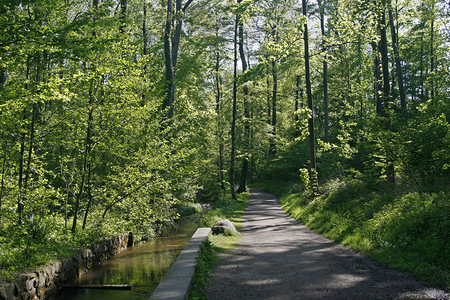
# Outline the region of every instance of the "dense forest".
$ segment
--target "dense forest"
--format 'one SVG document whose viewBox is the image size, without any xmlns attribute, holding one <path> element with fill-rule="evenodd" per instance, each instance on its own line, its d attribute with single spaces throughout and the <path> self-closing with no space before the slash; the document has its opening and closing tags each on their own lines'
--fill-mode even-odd
<svg viewBox="0 0 450 300">
<path fill-rule="evenodd" d="M 437 239 L 448 240 L 450 164 L 450 51 L 450 6 L 446 0 L 236 0 L 54 0 L 1 1 L 0 6 L 0 264 L 3 274 L 43 262 L 60 253 L 57 245 L 83 245 L 114 233 L 131 230 L 141 237 L 153 237 L 177 219 L 177 207 L 186 202 L 214 201 L 225 194 L 233 196 L 247 189 L 249 183 L 290 184 L 294 192 L 306 190 L 309 198 L 325 194 L 353 180 L 366 183 L 367 193 L 388 188 L 421 201 L 441 213 L 438 232 L 445 233 Z"/>
</svg>

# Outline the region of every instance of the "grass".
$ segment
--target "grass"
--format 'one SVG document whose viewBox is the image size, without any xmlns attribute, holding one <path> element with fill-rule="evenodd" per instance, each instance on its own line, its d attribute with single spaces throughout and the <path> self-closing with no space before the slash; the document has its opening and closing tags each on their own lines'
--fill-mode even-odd
<svg viewBox="0 0 450 300">
<path fill-rule="evenodd" d="M 329 182 L 322 186 L 322 194 L 312 199 L 306 192 L 292 193 L 288 192 L 293 188 L 274 191 L 281 195 L 281 202 L 284 210 L 290 215 L 318 233 L 347 246 L 389 266 L 403 271 L 448 291 L 450 287 L 449 265 L 450 259 L 450 199 L 448 191 L 423 192 L 413 191 L 409 188 L 400 186 L 395 187 L 386 183 L 368 184 L 362 180 L 350 179 L 345 181 L 335 180 Z"/>
<path fill-rule="evenodd" d="M 200 248 L 199 257 L 196 264 L 195 276 L 191 288 L 189 299 L 207 299 L 205 291 L 209 276 L 209 274 L 218 261 L 218 255 L 228 250 L 234 249 L 239 244 L 241 237 L 239 233 L 235 235 L 226 235 L 222 234 L 216 235 L 210 235 L 207 242 L 203 243 Z M 250 194 L 248 193 L 243 193 L 238 195 L 238 199 L 234 201 L 230 198 L 225 198 L 218 201 L 214 204 L 214 208 L 205 213 L 200 220 L 199 225 L 201 227 L 209 227 L 213 226 L 215 222 L 221 219 L 229 219 L 239 231 L 242 226 L 242 215 L 247 205 Z"/>
</svg>

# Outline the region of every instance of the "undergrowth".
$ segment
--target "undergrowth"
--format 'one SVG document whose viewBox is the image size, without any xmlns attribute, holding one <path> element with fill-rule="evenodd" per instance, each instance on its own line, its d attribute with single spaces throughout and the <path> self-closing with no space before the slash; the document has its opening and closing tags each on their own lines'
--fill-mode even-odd
<svg viewBox="0 0 450 300">
<path fill-rule="evenodd" d="M 391 185 L 379 182 L 375 184 L 359 179 L 347 179 L 346 181 L 336 180 L 330 181 L 322 186 L 322 194 L 314 198 L 304 192 L 294 193 L 289 193 L 289 189 L 275 191 L 269 187 L 267 189 L 282 195 L 281 202 L 285 211 L 290 215 L 318 233 L 347 246 L 389 266 L 407 272 L 420 279 L 427 281 L 448 291 L 450 286 L 449 266 L 450 258 L 450 199 L 448 192 L 443 190 L 433 192 L 413 191 L 409 187 Z"/>
<path fill-rule="evenodd" d="M 60 215 L 46 215 L 42 214 L 24 215 L 21 221 L 10 221 L 5 224 L 0 223 L 0 280 L 12 281 L 16 273 L 24 272 L 38 267 L 73 255 L 82 250 L 104 241 L 116 235 L 130 230 L 134 231 L 136 240 L 149 240 L 175 227 L 175 222 L 170 222 L 155 224 L 149 224 L 144 228 L 133 228 L 130 222 L 126 222 L 121 218 L 117 218 L 108 223 L 104 222 L 97 225 L 86 227 L 83 231 L 81 227 L 73 235 L 65 224 Z M 188 202 L 173 207 L 177 210 L 179 216 L 185 218 L 190 215 L 200 212 L 202 208 L 200 204 Z M 5 216 L 1 216 L 4 222 Z"/>
<path fill-rule="evenodd" d="M 190 292 L 189 299 L 207 299 L 205 289 L 208 281 L 209 275 L 213 268 L 217 263 L 219 254 L 236 247 L 240 240 L 240 233 L 236 235 L 227 235 L 223 234 L 215 235 L 210 235 L 207 242 L 203 243 L 200 248 L 199 256 L 197 260 L 194 280 L 193 281 Z M 229 219 L 238 231 L 242 226 L 242 215 L 248 203 L 250 195 L 249 193 L 243 193 L 238 195 L 238 200 L 233 200 L 229 197 L 221 199 L 215 202 L 213 208 L 205 213 L 201 218 L 199 223 L 199 227 L 209 227 L 213 226 L 215 222 L 221 219 Z"/>
</svg>

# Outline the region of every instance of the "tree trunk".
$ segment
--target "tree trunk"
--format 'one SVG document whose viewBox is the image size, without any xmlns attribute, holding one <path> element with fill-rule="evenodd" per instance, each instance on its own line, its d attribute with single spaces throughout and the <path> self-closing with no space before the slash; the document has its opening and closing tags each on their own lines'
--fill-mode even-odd
<svg viewBox="0 0 450 300">
<path fill-rule="evenodd" d="M 318 184 L 316 166 L 315 143 L 314 120 L 314 112 L 313 105 L 312 92 L 310 78 L 309 52 L 309 46 L 308 29 L 307 22 L 305 22 L 304 27 L 304 47 L 305 69 L 305 82 L 307 94 L 308 103 L 308 107 L 310 110 L 310 116 L 308 120 L 309 135 L 310 153 L 310 177 L 312 186 L 312 190 L 313 194 L 318 194 Z M 303 15 L 307 18 L 306 0 L 302 0 L 302 5 Z"/>
<path fill-rule="evenodd" d="M 272 78 L 273 82 L 272 97 L 272 134 L 270 143 L 269 148 L 269 152 L 272 157 L 276 156 L 277 151 L 276 146 L 276 138 L 277 116 L 277 96 L 278 90 L 277 92 L 278 86 L 278 70 L 277 63 L 274 59 L 272 62 Z"/>
<path fill-rule="evenodd" d="M 27 131 L 25 125 L 27 118 L 27 112 L 24 108 L 23 115 L 23 122 L 21 136 L 21 141 L 19 153 L 19 159 L 18 182 L 18 198 L 17 211 L 19 223 L 21 222 L 24 208 L 23 198 L 24 174 L 25 147 L 25 143 L 26 135 Z M 29 90 L 30 72 L 30 59 L 27 57 L 25 90 Z"/>
<path fill-rule="evenodd" d="M 167 0 L 167 10 L 166 23 L 164 37 L 164 48 L 166 87 L 166 91 L 167 93 L 166 98 L 163 104 L 163 110 L 165 110 L 166 120 L 170 123 L 174 115 L 174 105 L 176 88 L 175 85 L 176 67 L 182 27 L 182 17 L 193 0 L 188 0 L 184 6 L 182 6 L 182 0 L 175 0 L 175 7 L 176 11 L 173 10 L 173 0 Z M 173 17 L 175 14 L 176 20 L 175 29 L 173 29 Z"/>
<path fill-rule="evenodd" d="M 142 24 L 143 44 L 143 54 L 145 61 L 147 58 L 147 44 L 148 42 L 146 25 L 147 13 L 147 4 L 145 0 L 143 3 L 143 20 Z M 147 74 L 147 62 L 145 62 L 143 68 L 143 82 L 147 81 L 146 80 Z M 142 91 L 142 106 L 144 106 L 146 102 L 146 91 L 145 87 Z"/>
<path fill-rule="evenodd" d="M 126 18 L 127 4 L 127 0 L 120 0 L 120 5 L 121 9 L 120 16 L 120 21 L 121 23 L 119 29 L 120 33 L 125 33 L 126 23 Z"/>
<path fill-rule="evenodd" d="M 383 94 L 383 105 L 386 111 L 390 105 L 390 91 L 389 68 L 389 63 L 387 43 L 385 13 L 384 9 L 381 13 L 381 18 L 379 28 L 380 26 L 380 34 L 381 38 L 380 43 L 380 51 L 382 64 L 382 68 L 383 90 L 382 88 Z"/>
<path fill-rule="evenodd" d="M 84 192 L 86 178 L 86 174 L 88 165 L 90 158 L 91 143 L 92 141 L 91 134 L 93 118 L 93 107 L 92 109 L 93 101 L 93 96 L 91 95 L 89 103 L 88 123 L 87 125 L 85 145 L 83 162 L 81 182 L 79 191 L 76 198 L 72 228 L 71 230 L 73 234 L 76 232 L 76 228 L 77 220 L 81 198 Z"/>
<path fill-rule="evenodd" d="M 299 107 L 300 95 L 301 91 L 300 90 L 300 83 L 301 77 L 302 76 L 298 75 L 296 77 L 296 94 L 294 104 L 294 120 L 296 124 L 299 120 L 298 111 Z"/>
<path fill-rule="evenodd" d="M 406 98 L 403 80 L 403 73 L 399 55 L 398 45 L 398 41 L 395 28 L 392 9 L 390 2 L 388 8 L 390 29 L 392 38 L 392 45 L 394 54 L 396 69 L 397 77 L 401 108 L 406 116 Z"/>
<path fill-rule="evenodd" d="M 88 202 L 84 216 L 82 227 L 82 230 L 84 230 L 86 226 L 88 214 L 89 214 L 90 209 L 92 201 L 91 181 L 91 163 L 89 160 L 88 165 L 88 171 L 87 186 Z"/>
<path fill-rule="evenodd" d="M 6 155 L 5 153 L 3 158 L 2 165 L 1 179 L 0 188 L 0 212 L 2 211 L 3 196 L 4 188 L 4 181 L 6 166 Z M 0 221 L 1 223 L 1 218 L 2 214 L 0 213 Z"/>
<path fill-rule="evenodd" d="M 243 103 L 244 107 L 244 148 L 244 152 L 241 173 L 240 184 L 237 193 L 241 193 L 247 191 L 247 183 L 249 163 L 249 155 L 250 133 L 250 116 L 248 96 L 249 93 L 244 81 L 243 93 L 244 91 L 244 99 Z M 248 67 L 245 57 L 244 44 L 244 36 L 243 23 L 240 18 L 239 27 L 239 52 L 242 65 L 242 71 L 244 74 Z M 242 0 L 238 0 L 238 4 L 241 3 Z"/>
<path fill-rule="evenodd" d="M 225 191 L 224 168 L 224 153 L 223 134 L 221 118 L 222 106 L 222 95 L 221 80 L 219 72 L 220 72 L 220 52 L 217 45 L 216 54 L 215 76 L 216 84 L 216 104 L 217 124 L 218 128 L 217 131 L 217 135 L 219 146 L 219 157 L 218 161 L 219 173 L 219 183 L 222 191 Z M 218 37 L 218 32 L 216 32 L 216 37 Z"/>
<path fill-rule="evenodd" d="M 239 16 L 236 16 L 236 20 L 234 34 L 234 62 L 233 85 L 233 94 L 232 115 L 231 138 L 231 147 L 230 170 L 230 181 L 231 195 L 233 199 L 237 199 L 234 187 L 234 183 L 235 175 L 234 177 L 235 167 L 235 134 L 236 136 L 235 129 L 237 109 L 237 40 L 238 32 Z"/>
<path fill-rule="evenodd" d="M 82 170 L 82 176 L 80 185 L 80 189 L 76 198 L 75 206 L 74 215 L 71 232 L 74 234 L 76 231 L 77 220 L 79 211 L 79 207 L 82 195 L 83 195 L 86 181 L 86 173 L 88 172 L 88 168 L 90 164 L 90 155 L 92 144 L 93 117 L 93 113 L 94 107 L 93 108 L 94 101 L 94 94 L 96 93 L 96 89 L 94 86 L 94 79 L 92 79 L 90 84 L 89 93 L 89 109 L 87 121 L 86 135 L 84 153 L 83 163 Z M 93 5 L 96 10 L 98 6 L 98 0 L 93 0 Z M 94 38 L 96 36 L 96 32 L 94 30 L 93 34 Z M 94 22 L 96 19 L 94 16 Z"/>
<path fill-rule="evenodd" d="M 435 67 L 434 56 L 434 17 L 433 15 L 431 22 L 430 44 L 430 57 L 431 59 L 430 64 L 431 84 L 431 99 L 433 102 L 435 95 L 435 86 L 434 71 Z M 433 3 L 432 9 L 432 13 L 434 13 L 434 5 Z"/>
<path fill-rule="evenodd" d="M 172 28 L 173 6 L 172 0 L 167 0 L 167 12 L 165 29 L 164 38 L 164 48 L 165 68 L 166 90 L 166 97 L 163 104 L 163 109 L 166 117 L 166 121 L 170 121 L 173 117 L 173 105 L 175 97 L 175 90 L 174 73 L 172 53 L 172 40 L 171 42 Z"/>
<path fill-rule="evenodd" d="M 329 143 L 329 112 L 328 101 L 329 103 L 328 94 L 328 68 L 326 52 L 326 43 L 325 39 L 326 35 L 325 29 L 324 18 L 325 18 L 324 13 L 325 8 L 321 0 L 318 0 L 319 9 L 320 15 L 320 23 L 322 38 L 322 50 L 325 54 L 324 53 L 323 66 L 323 73 L 322 77 L 323 81 L 324 113 L 324 141 Z"/>
<path fill-rule="evenodd" d="M 383 103 L 386 121 L 385 120 L 386 131 L 389 131 L 390 127 L 389 113 L 388 113 L 390 105 L 390 91 L 389 68 L 389 62 L 387 46 L 386 23 L 385 11 L 386 10 L 382 9 L 379 27 L 381 40 L 380 41 L 380 51 L 382 62 L 383 88 Z M 388 182 L 395 183 L 394 163 L 393 161 L 392 154 L 389 143 L 391 141 L 385 140 L 386 164 L 386 169 L 385 171 Z"/>
<path fill-rule="evenodd" d="M 270 83 L 270 79 L 268 75 L 266 80 L 267 86 L 267 92 L 266 90 L 267 98 L 267 122 L 270 126 L 272 124 L 271 111 L 272 113 L 271 102 L 271 96 Z"/>
<path fill-rule="evenodd" d="M 379 45 L 372 41 L 371 45 L 375 56 L 374 61 L 374 67 L 375 85 L 376 107 L 376 111 L 377 115 L 384 115 L 383 103 L 382 94 L 383 93 L 382 88 L 382 80 L 380 63 L 379 56 Z"/>
</svg>

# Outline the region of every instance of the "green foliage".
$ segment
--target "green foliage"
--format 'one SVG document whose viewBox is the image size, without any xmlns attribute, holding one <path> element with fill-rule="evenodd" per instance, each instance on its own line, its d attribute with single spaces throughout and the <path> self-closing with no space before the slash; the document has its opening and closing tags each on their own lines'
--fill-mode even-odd
<svg viewBox="0 0 450 300">
<path fill-rule="evenodd" d="M 188 216 L 197 213 L 202 212 L 202 208 L 201 204 L 197 203 L 186 203 L 182 205 L 179 204 L 174 207 L 177 209 L 177 213 L 182 217 L 183 216 Z"/>
<path fill-rule="evenodd" d="M 447 289 L 449 288 L 449 265 L 450 261 L 448 241 L 450 237 L 448 232 L 450 208 L 448 194 L 443 191 L 437 193 L 411 192 L 406 189 L 395 189 L 384 183 L 375 187 L 360 180 L 334 180 L 327 183 L 323 188 L 321 196 L 311 199 L 306 193 L 292 194 L 285 194 L 281 199 L 284 209 L 293 217 L 319 233 L 392 266 L 408 272 L 419 278 L 423 279 Z"/>
<path fill-rule="evenodd" d="M 199 227 L 211 227 L 219 220 L 224 219 L 228 219 L 233 222 L 235 222 L 239 219 L 248 203 L 250 195 L 249 193 L 242 193 L 238 195 L 238 199 L 234 200 L 230 197 L 225 197 L 220 199 L 213 204 L 213 208 L 205 212 L 202 216 L 199 221 Z M 241 225 L 239 222 L 234 224 L 238 230 Z"/>
<path fill-rule="evenodd" d="M 426 115 L 422 118 L 413 121 L 399 137 L 402 146 L 399 151 L 400 163 L 407 179 L 418 184 L 424 185 L 433 183 L 437 179 L 450 176 L 450 125 L 443 113 L 438 115 Z"/>
<path fill-rule="evenodd" d="M 218 259 L 216 252 L 211 242 L 208 240 L 200 245 L 199 254 L 196 263 L 194 280 L 191 286 L 190 294 L 189 295 L 189 299 L 207 299 L 206 295 L 204 290 L 207 285 L 209 274 L 217 263 Z"/>
</svg>

